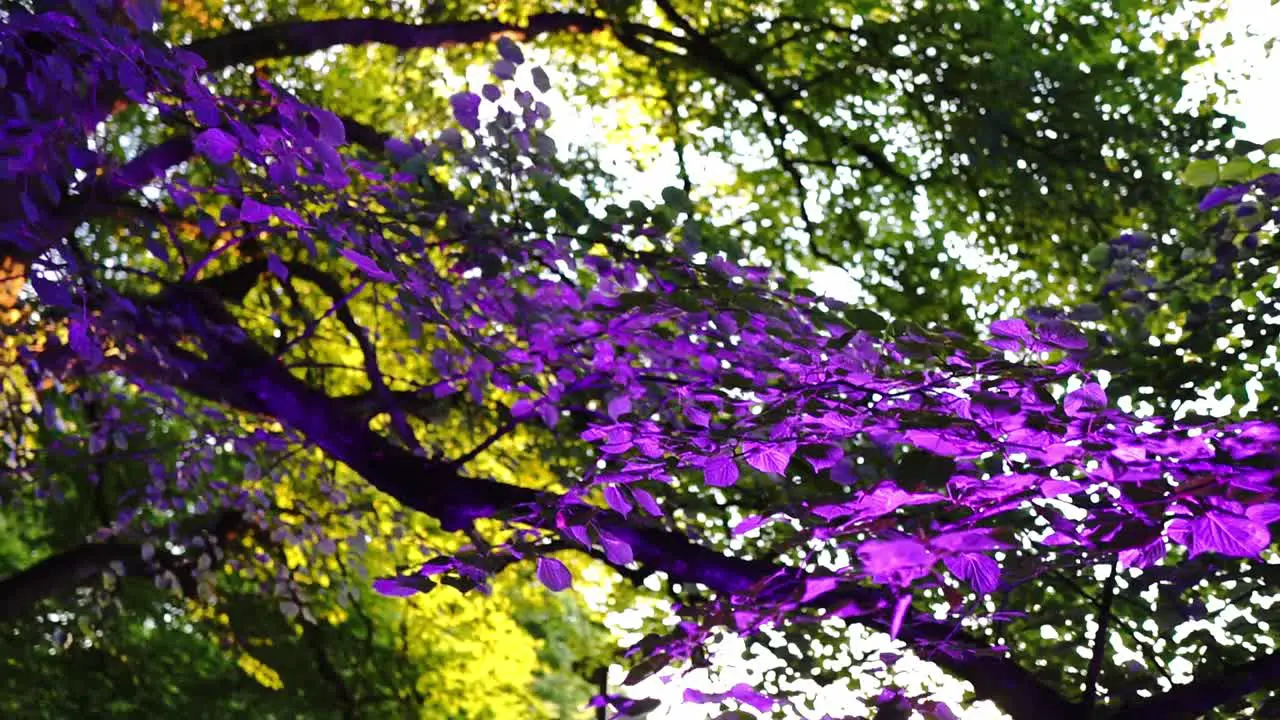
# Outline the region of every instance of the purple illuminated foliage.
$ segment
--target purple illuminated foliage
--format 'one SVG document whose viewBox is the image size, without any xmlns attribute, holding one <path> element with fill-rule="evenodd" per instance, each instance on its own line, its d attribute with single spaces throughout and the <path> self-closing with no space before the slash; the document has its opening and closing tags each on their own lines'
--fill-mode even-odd
<svg viewBox="0 0 1280 720">
<path fill-rule="evenodd" d="M 436 518 L 447 531 L 469 531 L 477 519 L 497 519 L 518 530 L 491 547 L 476 544 L 405 577 L 380 580 L 374 587 L 393 597 L 425 591 L 440 581 L 484 589 L 487 577 L 518 561 L 533 564 L 538 579 L 554 592 L 574 586 L 569 568 L 549 553 L 578 548 L 626 572 L 637 567 L 710 589 L 709 600 L 681 608 L 683 623 L 634 652 L 640 677 L 698 657 L 718 626 L 743 633 L 833 616 L 891 633 L 1018 717 L 1071 717 L 1079 708 L 957 623 L 983 620 L 986 604 L 957 601 L 945 620 L 911 602 L 929 590 L 978 597 L 1010 586 L 1000 559 L 1015 552 L 1045 565 L 1118 561 L 1142 569 L 1169 554 L 1257 557 L 1270 546 L 1280 428 L 1259 422 L 1213 425 L 1134 417 L 1115 408 L 1090 368 L 1089 337 L 1065 319 L 998 321 L 983 344 L 953 333 L 904 328 L 890 335 L 865 311 L 782 287 L 769 271 L 720 257 L 691 261 L 690 244 L 662 213 L 625 211 L 593 218 L 555 178 L 554 145 L 541 127 L 547 112 L 529 93 L 457 93 L 448 101 L 458 124 L 432 141 L 381 139 L 381 146 L 356 148 L 351 123 L 261 80 L 254 100 L 215 96 L 199 78 L 202 61 L 84 11 L 79 17 L 14 15 L 0 30 L 10 116 L 0 137 L 4 184 L 24 188 L 1 220 L 13 253 L 43 262 L 48 273 L 29 280 L 49 318 L 67 317 L 68 339 L 24 347 L 20 361 L 35 387 L 52 394 L 77 377 L 110 372 L 163 412 L 190 417 L 205 411 L 274 420 L 282 431 L 231 438 L 249 455 L 293 443 L 319 449 L 407 508 Z M 413 397 L 501 405 L 510 422 L 578 436 L 604 461 L 561 478 L 559 491 L 537 490 L 466 475 L 460 460 L 424 452 L 400 391 L 384 380 L 371 339 L 356 333 L 370 388 L 366 398 L 335 397 L 290 370 L 283 360 L 310 332 L 270 349 L 235 309 L 255 283 L 305 278 L 322 262 L 341 275 L 329 314 L 347 324 L 353 300 L 374 286 L 429 359 L 431 375 Z M 786 524 L 790 563 L 728 556 L 681 533 L 667 514 L 691 494 L 712 492 L 750 512 L 733 531 L 744 536 Z M 108 282 L 76 247 L 80 222 L 130 207 L 138 233 L 159 237 L 148 290 Z M 116 94 L 161 113 L 176 128 L 171 138 L 121 164 L 84 143 Z M 724 693 L 686 692 L 688 702 L 736 701 L 764 712 L 783 701 L 741 684 Z M 523 205 L 553 201 L 584 222 L 558 227 Z M 1042 500 L 1092 497 L 1087 515 L 1072 520 Z M 524 61 L 518 47 L 504 42 L 495 76 L 506 81 Z M 149 503 L 161 502 L 165 482 L 199 473 L 159 466 Z M 910 456 L 924 463 L 876 473 L 865 458 Z M 260 241 L 265 230 L 274 251 L 259 261 L 230 249 Z M 355 406 L 371 402 L 390 419 L 377 431 Z M 224 482 L 217 501 L 255 507 Z M 801 570 L 831 552 L 843 561 L 815 573 Z M 160 191 L 164 204 L 138 200 L 143 185 Z M 753 496 L 772 490 L 776 505 L 752 508 Z M 165 231 L 179 220 L 194 233 Z"/>
</svg>

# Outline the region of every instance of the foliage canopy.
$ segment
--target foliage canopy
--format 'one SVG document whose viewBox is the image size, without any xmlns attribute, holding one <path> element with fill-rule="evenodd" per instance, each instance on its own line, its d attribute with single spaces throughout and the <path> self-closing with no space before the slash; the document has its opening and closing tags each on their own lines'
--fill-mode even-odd
<svg viewBox="0 0 1280 720">
<path fill-rule="evenodd" d="M 147 4 L 77 1 L 37 15 L 12 10 L 0 31 L 4 174 L 0 212 L 7 260 L 5 519 L 40 532 L 6 539 L 5 558 L 54 553 L 4 580 L 5 616 L 103 576 L 81 605 L 152 607 L 144 622 L 84 611 L 79 644 L 66 640 L 67 614 L 35 618 L 4 639 L 19 657 L 11 688 L 29 685 L 47 663 L 113 663 L 121 679 L 36 702 L 136 713 L 180 705 L 199 690 L 126 668 L 130 656 L 230 673 L 230 663 L 321 708 L 326 687 L 347 716 L 374 709 L 472 717 L 563 712 L 588 694 L 579 676 L 607 663 L 593 616 L 559 594 L 581 579 L 587 557 L 676 602 L 675 616 L 627 650 L 628 685 L 675 665 L 706 667 L 725 633 L 768 639 L 792 676 L 685 695 L 685 701 L 809 713 L 795 675 L 837 683 L 862 675 L 867 706 L 947 718 L 949 708 L 895 684 L 896 656 L 804 658 L 806 648 L 862 631 L 885 634 L 1016 717 L 1170 717 L 1261 708 L 1280 671 L 1267 619 L 1278 439 L 1272 408 L 1235 422 L 1124 410 L 1111 398 L 1159 383 L 1159 364 L 1135 361 L 1172 317 L 1174 356 L 1197 367 L 1150 394 L 1167 410 L 1241 354 L 1260 367 L 1268 331 L 1234 331 L 1270 325 L 1275 182 L 1262 161 L 1192 164 L 1188 180 L 1245 182 L 1214 190 L 1199 207 L 1218 221 L 1205 230 L 1171 171 L 1230 129 L 1211 113 L 1170 121 L 1180 70 L 1195 58 L 1194 44 L 1144 36 L 1156 7 L 1145 3 L 1018 8 L 723 5 L 699 14 L 672 4 L 542 9 L 469 21 L 455 8 L 388 8 L 384 18 L 317 18 L 269 3 L 252 28 L 226 32 L 193 5 L 162 23 Z M 663 190 L 660 202 L 610 206 L 591 157 L 562 161 L 547 129 L 549 80 L 504 33 L 589 48 L 620 73 L 585 72 L 569 88 L 586 102 L 637 89 L 682 158 L 685 187 Z M 430 63 L 363 51 L 369 43 L 412 50 L 493 42 L 499 55 L 479 93 L 397 81 Z M 878 313 L 822 297 L 742 256 L 757 247 L 769 258 L 858 262 Z M 940 254 L 950 236 L 991 251 L 1014 244 L 1015 279 L 998 291 Z M 1001 311 L 1045 301 L 1071 304 L 993 323 L 982 340 L 967 329 L 965 290 Z M 686 160 L 717 156 L 739 168 L 729 186 L 703 192 Z M 1225 639 L 1196 623 L 1241 597 L 1251 603 Z M 376 93 L 402 87 L 401 106 L 449 108 L 431 128 Z M 606 687 L 595 702 L 634 714 L 653 704 Z M 1171 685 L 1168 656 L 1196 657 L 1189 684 Z M 746 222 L 711 212 L 715 200 L 748 199 Z M 126 681 L 141 704 L 112 707 Z M 252 687 L 225 702 L 260 704 Z M 461 602 L 455 590 L 489 595 L 485 602 Z M 1052 652 L 1055 636 L 1084 659 Z M 318 64 L 303 55 L 343 47 Z M 154 588 L 119 585 L 141 574 Z"/>
</svg>

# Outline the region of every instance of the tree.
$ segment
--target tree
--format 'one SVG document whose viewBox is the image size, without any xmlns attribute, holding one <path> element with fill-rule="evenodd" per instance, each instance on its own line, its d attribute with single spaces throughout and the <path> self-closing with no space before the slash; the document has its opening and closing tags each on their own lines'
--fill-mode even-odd
<svg viewBox="0 0 1280 720">
<path fill-rule="evenodd" d="M 673 187 L 662 205 L 594 210 L 561 182 L 537 96 L 508 82 L 524 59 L 515 43 L 500 39 L 492 86 L 449 98 L 456 124 L 429 141 L 391 138 L 294 96 L 262 77 L 241 96 L 213 92 L 199 79 L 209 60 L 158 42 L 145 15 L 105 16 L 85 2 L 75 17 L 13 14 L 5 26 L 7 102 L 20 122 L 6 134 L 7 182 L 17 191 L 5 231 L 33 292 L 6 331 L 30 406 L 102 383 L 91 399 L 106 406 L 86 444 L 140 447 L 156 416 L 197 429 L 202 443 L 150 464 L 136 513 L 109 523 L 107 535 L 188 527 L 211 509 L 173 501 L 168 487 L 188 481 L 211 506 L 253 516 L 286 551 L 341 534 L 359 513 L 325 470 L 404 508 L 403 525 L 431 522 L 455 537 L 373 586 L 386 595 L 415 598 L 442 583 L 461 589 L 497 589 L 499 574 L 529 568 L 552 591 L 572 585 L 566 552 L 590 555 L 635 580 L 659 572 L 679 601 L 680 624 L 636 644 L 631 681 L 679 662 L 707 665 L 707 645 L 719 632 L 818 635 L 842 621 L 889 634 L 1017 717 L 1170 716 L 1263 701 L 1280 663 L 1265 652 L 1201 663 L 1195 682 L 1143 700 L 1105 651 L 1119 583 L 1197 580 L 1224 567 L 1247 573 L 1270 546 L 1276 425 L 1258 421 L 1222 425 L 1131 415 L 1114 408 L 1092 371 L 1089 336 L 1065 319 L 996 322 L 985 344 L 963 334 L 886 323 L 873 313 L 812 295 L 721 252 L 696 254 L 699 226 L 688 195 Z M 1101 568 L 1090 662 L 1076 674 L 1000 648 L 1008 603 L 1041 613 L 1025 596 L 1083 568 Z M 119 96 L 162 125 L 186 127 L 118 161 L 84 140 Z M 556 445 L 555 478 L 532 478 L 485 458 L 519 430 L 534 448 Z M 263 496 L 312 480 L 342 513 L 333 521 L 305 511 L 282 513 Z M 790 701 L 782 689 L 739 686 L 724 694 L 689 691 L 689 702 L 737 702 L 765 711 Z M 455 413 L 478 439 L 463 448 L 425 441 Z M 15 447 L 15 476 L 43 482 L 47 458 Z M 878 699 L 887 714 L 903 702 L 938 716 L 946 709 L 888 687 Z M 690 513 L 711 501 L 734 508 L 739 520 Z M 160 576 L 174 560 L 152 548 L 138 554 Z M 243 483 L 205 466 L 239 457 Z M 646 703 L 606 693 L 601 700 L 633 713 Z M 458 38 L 415 28 L 407 42 Z M 400 24 L 328 25 L 409 32 Z M 534 69 L 530 81 L 545 92 L 546 74 Z M 286 613 L 301 611 L 296 600 L 279 596 Z M 338 325 L 350 340 L 325 336 Z"/>
</svg>

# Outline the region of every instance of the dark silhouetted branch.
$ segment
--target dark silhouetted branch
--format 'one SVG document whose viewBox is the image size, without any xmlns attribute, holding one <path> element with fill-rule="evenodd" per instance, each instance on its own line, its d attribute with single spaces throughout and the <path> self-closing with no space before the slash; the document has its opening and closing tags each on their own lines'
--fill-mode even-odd
<svg viewBox="0 0 1280 720">
<path fill-rule="evenodd" d="M 1112 606 L 1116 591 L 1116 584 L 1118 569 L 1118 561 L 1113 560 L 1110 571 L 1102 590 L 1102 595 L 1097 607 L 1098 614 L 1097 627 L 1093 638 L 1091 658 L 1087 670 L 1084 690 L 1081 703 L 1085 708 L 1085 712 L 1091 716 L 1096 703 L 1098 679 L 1105 660 L 1107 639 L 1112 612 Z"/>
<path fill-rule="evenodd" d="M 532 15 L 524 25 L 518 25 L 488 20 L 449 21 L 429 24 L 415 24 L 383 19 L 340 19 L 288 22 L 261 26 L 192 42 L 184 48 L 203 57 L 211 71 L 239 64 L 249 64 L 268 59 L 304 55 L 331 47 L 344 45 L 385 44 L 405 50 L 425 48 L 445 48 L 457 45 L 489 42 L 503 35 L 526 39 L 553 32 L 590 33 L 608 29 L 608 20 L 591 15 L 572 12 L 551 12 Z"/>
<path fill-rule="evenodd" d="M 1256 692 L 1280 687 L 1280 653 L 1273 653 L 1230 668 L 1216 675 L 1199 678 L 1189 683 L 1175 686 L 1168 691 L 1144 702 L 1132 704 L 1106 715 L 1107 720 L 1194 720 L 1217 708 Z"/>
<path fill-rule="evenodd" d="M 130 542 L 87 542 L 48 557 L 0 581 L 0 622 L 12 621 L 21 617 L 41 601 L 64 595 L 97 579 L 115 563 L 122 565 L 127 575 L 143 574 L 152 569 L 142 558 L 142 545 Z M 241 514 L 229 511 L 215 516 L 198 518 L 189 523 L 189 532 L 193 535 L 210 534 L 216 541 L 246 526 Z M 190 560 L 157 551 L 154 561 L 160 568 L 174 573 L 186 594 L 194 597 L 196 593 L 194 578 L 185 566 L 190 564 Z"/>
<path fill-rule="evenodd" d="M 172 345 L 151 357 L 129 356 L 104 364 L 132 377 L 171 386 L 241 411 L 275 419 L 363 477 L 374 488 L 397 499 L 404 506 L 435 517 L 447 531 L 469 530 L 476 519 L 517 515 L 549 532 L 560 532 L 551 518 L 540 518 L 536 508 L 560 504 L 556 495 L 482 478 L 466 477 L 450 462 L 416 455 L 358 421 L 341 401 L 305 384 L 263 349 L 235 330 L 235 323 L 216 298 L 192 287 L 173 287 L 160 297 L 133 301 L 155 312 L 142 312 L 133 327 L 119 326 L 117 332 L 146 336 L 163 345 L 166 336 L 156 315 L 168 314 L 209 324 L 207 330 L 195 332 L 203 338 L 204 357 Z M 992 700 L 1014 717 L 1042 720 L 1073 720 L 1080 717 L 1079 706 L 1066 700 L 1013 661 L 994 653 L 987 643 L 923 612 L 913 612 L 898 635 L 927 659 L 973 684 L 979 697 Z M 775 578 L 781 568 L 769 562 L 730 557 L 691 541 L 688 537 L 657 527 L 636 524 L 609 510 L 593 510 L 592 524 L 631 546 L 635 562 L 648 571 L 662 571 L 676 582 L 701 584 L 725 597 L 759 592 Z M 887 631 L 893 603 L 880 589 L 860 587 L 843 587 L 812 599 L 810 606 L 819 609 L 855 605 L 863 611 L 853 619 L 877 630 Z M 767 589 L 787 594 L 792 585 Z M 67 370 L 74 370 L 74 358 L 68 357 Z"/>
<path fill-rule="evenodd" d="M 12 621 L 21 617 L 42 600 L 62 596 L 98 578 L 114 562 L 128 563 L 140 558 L 140 548 L 135 545 L 114 543 L 87 543 L 44 559 L 27 568 L 0 581 L 0 622 Z"/>
</svg>

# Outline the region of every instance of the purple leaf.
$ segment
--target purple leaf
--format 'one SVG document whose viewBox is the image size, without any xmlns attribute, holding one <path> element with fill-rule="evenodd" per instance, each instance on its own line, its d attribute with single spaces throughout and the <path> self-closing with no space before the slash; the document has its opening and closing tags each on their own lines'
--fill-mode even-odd
<svg viewBox="0 0 1280 720">
<path fill-rule="evenodd" d="M 1145 545 L 1121 551 L 1117 557 L 1122 568 L 1136 568 L 1140 569 L 1153 566 L 1166 556 L 1166 547 L 1164 538 L 1159 538 Z"/>
<path fill-rule="evenodd" d="M 469 130 L 475 131 L 479 129 L 479 112 L 481 101 L 479 96 L 469 92 L 463 92 L 453 95 L 450 99 L 455 118 L 461 126 Z"/>
<path fill-rule="evenodd" d="M 516 71 L 516 65 L 508 60 L 501 59 L 492 64 L 491 71 L 493 75 L 503 80 L 510 80 L 514 78 Z"/>
<path fill-rule="evenodd" d="M 522 419 L 531 416 L 535 410 L 533 401 L 526 398 L 522 398 L 514 402 L 510 410 L 511 416 L 516 419 Z"/>
<path fill-rule="evenodd" d="M 572 575 L 566 566 L 560 561 L 554 558 L 546 557 L 540 557 L 537 561 L 536 573 L 538 578 L 546 587 L 554 592 L 559 592 L 570 588 L 572 584 Z"/>
<path fill-rule="evenodd" d="M 871 491 L 864 494 L 854 503 L 844 505 L 856 516 L 855 520 L 864 520 L 884 516 L 904 506 L 929 504 L 941 501 L 943 497 L 935 493 L 908 493 L 891 482 L 885 481 Z"/>
<path fill-rule="evenodd" d="M 290 274 L 286 265 L 275 253 L 269 253 L 267 257 L 267 266 L 269 271 L 282 282 L 286 282 Z"/>
<path fill-rule="evenodd" d="M 409 597 L 419 593 L 417 590 L 402 584 L 393 578 L 385 578 L 374 581 L 373 588 L 379 594 L 390 597 Z"/>
<path fill-rule="evenodd" d="M 1023 347 L 1031 338 L 1030 331 L 1024 320 L 1019 319 L 995 321 L 990 327 L 992 338 L 988 343 L 992 347 L 1003 350 L 1017 350 Z"/>
<path fill-rule="evenodd" d="M 345 258 L 354 264 L 366 275 L 372 279 L 385 282 L 394 282 L 397 278 L 392 274 L 379 268 L 374 260 L 357 252 L 344 248 L 339 251 Z"/>
<path fill-rule="evenodd" d="M 990 537 L 992 531 L 988 529 L 976 529 L 974 530 L 966 530 L 939 535 L 930 541 L 930 546 L 936 550 L 941 550 L 945 552 L 970 552 L 1005 549 L 1007 544 Z"/>
<path fill-rule="evenodd" d="M 73 305 L 73 296 L 65 284 L 56 280 L 51 280 L 43 274 L 33 274 L 28 278 L 32 288 L 35 291 L 41 302 L 52 307 L 69 308 Z"/>
<path fill-rule="evenodd" d="M 579 544 L 586 548 L 590 548 L 592 544 L 587 528 L 580 526 L 570 526 L 564 527 L 569 536 Z"/>
<path fill-rule="evenodd" d="M 844 458 L 844 450 L 838 446 L 822 444 L 815 447 L 823 453 L 817 456 L 810 455 L 806 455 L 805 459 L 813 468 L 816 473 L 836 466 Z M 810 446 L 811 449 L 816 446 Z"/>
<path fill-rule="evenodd" d="M 991 558 L 985 555 L 974 553 L 966 553 L 958 555 L 948 556 L 943 559 L 944 564 L 952 574 L 966 582 L 981 594 L 991 593 L 998 587 L 1000 572 L 998 564 Z"/>
<path fill-rule="evenodd" d="M 69 330 L 69 343 L 72 350 L 85 364 L 88 368 L 93 369 L 102 361 L 103 353 L 97 342 L 90 336 L 88 324 L 76 316 L 71 320 Z"/>
<path fill-rule="evenodd" d="M 634 445 L 632 432 L 626 425 L 620 425 L 612 428 L 606 432 L 605 441 L 601 448 L 605 453 L 612 454 L 620 454 L 624 453 Z"/>
<path fill-rule="evenodd" d="M 634 487 L 630 489 L 636 502 L 645 512 L 654 517 L 663 517 L 662 509 L 652 494 L 643 489 Z"/>
<path fill-rule="evenodd" d="M 217 164 L 224 165 L 230 163 L 235 156 L 239 148 L 239 144 L 235 138 L 224 131 L 217 128 L 212 128 L 197 135 L 194 140 L 194 149 L 200 154 Z"/>
<path fill-rule="evenodd" d="M 497 41 L 497 48 L 501 57 L 506 60 L 516 65 L 522 64 L 525 60 L 523 53 L 517 44 L 510 38 L 506 36 L 500 36 Z"/>
<path fill-rule="evenodd" d="M 733 527 L 732 534 L 739 535 L 747 533 L 775 520 L 775 517 L 771 515 L 754 515 L 746 518 Z"/>
<path fill-rule="evenodd" d="M 865 571 L 878 583 L 903 586 L 918 578 L 927 574 L 937 560 L 936 556 L 920 542 L 909 539 L 885 541 L 875 540 L 865 542 L 859 546 L 857 552 Z"/>
<path fill-rule="evenodd" d="M 705 484 L 714 487 L 728 487 L 734 485 L 739 477 L 739 471 L 736 461 L 731 457 L 716 457 L 708 459 L 703 469 Z"/>
<path fill-rule="evenodd" d="M 281 207 L 272 207 L 272 212 L 278 219 L 287 224 L 296 227 L 303 228 L 308 227 L 299 214 L 289 208 Z"/>
<path fill-rule="evenodd" d="M 1085 485 L 1076 482 L 1060 480 L 1046 480 L 1041 484 L 1040 489 L 1043 496 L 1047 498 L 1056 497 L 1062 495 L 1070 495 L 1084 490 Z"/>
<path fill-rule="evenodd" d="M 603 531 L 600 534 L 601 542 L 604 548 L 606 556 L 611 563 L 622 565 L 627 565 L 633 561 L 633 552 L 631 546 L 627 543 Z"/>
<path fill-rule="evenodd" d="M 766 473 L 781 474 L 785 473 L 788 463 L 796 449 L 796 444 L 793 440 L 783 442 L 757 443 L 750 443 L 744 454 L 744 458 L 749 465 L 758 470 Z"/>
<path fill-rule="evenodd" d="M 148 94 L 146 78 L 138 68 L 131 63 L 123 63 L 119 68 L 119 82 L 128 98 L 140 102 L 145 101 Z"/>
<path fill-rule="evenodd" d="M 626 491 L 622 488 L 616 485 L 610 485 L 604 489 L 604 498 L 609 507 L 624 516 L 628 515 L 633 507 L 632 503 L 627 499 Z"/>
<path fill-rule="evenodd" d="M 1021 403 L 1016 398 L 1001 394 L 986 392 L 976 392 L 970 399 L 970 414 L 975 420 L 985 422 L 997 422 L 1017 414 L 1021 407 Z"/>
<path fill-rule="evenodd" d="M 694 425 L 705 428 L 709 427 L 710 419 L 710 413 L 704 409 L 696 405 L 691 405 L 684 407 L 684 415 Z"/>
<path fill-rule="evenodd" d="M 322 141 L 333 146 L 341 146 L 346 142 L 345 125 L 339 117 L 330 111 L 318 108 L 313 108 L 310 113 L 315 119 L 319 128 L 318 138 Z"/>
<path fill-rule="evenodd" d="M 1199 205 L 1199 210 L 1203 212 L 1214 209 L 1222 205 L 1238 202 L 1248 193 L 1248 185 L 1235 185 L 1237 186 L 1215 188 L 1209 191 Z"/>
<path fill-rule="evenodd" d="M 1076 538 L 1068 534 L 1060 532 L 1054 532 L 1041 541 L 1044 545 L 1052 547 L 1058 547 L 1078 545 L 1080 541 Z"/>
<path fill-rule="evenodd" d="M 125 13 L 128 17 L 140 31 L 149 32 L 156 23 L 160 22 L 161 16 L 161 0 L 128 0 L 122 3 Z"/>
<path fill-rule="evenodd" d="M 1088 348 L 1088 341 L 1085 335 L 1070 322 L 1060 320 L 1051 320 L 1040 324 L 1037 329 L 1038 340 L 1053 347 L 1070 350 L 1082 350 Z"/>
<path fill-rule="evenodd" d="M 1095 414 L 1104 411 L 1107 406 L 1107 399 L 1103 388 L 1097 383 L 1089 382 L 1078 390 L 1068 394 L 1064 400 L 1064 412 L 1071 417 L 1078 417 Z"/>
<path fill-rule="evenodd" d="M 1084 303 L 1072 311 L 1068 317 L 1072 320 L 1078 322 L 1097 321 L 1102 319 L 1106 316 L 1100 305 L 1093 303 Z"/>
<path fill-rule="evenodd" d="M 262 223 L 268 221 L 272 215 L 272 207 L 259 202 L 252 198 L 245 198 L 240 209 L 240 218 L 241 222 L 253 224 L 258 223 Z"/>
<path fill-rule="evenodd" d="M 857 483 L 858 477 L 853 463 L 848 461 L 842 461 L 835 464 L 831 469 L 831 479 L 838 484 L 845 486 L 851 486 Z"/>
<path fill-rule="evenodd" d="M 1176 519 L 1170 522 L 1166 533 L 1189 547 L 1191 558 L 1208 551 L 1235 557 L 1256 557 L 1271 544 L 1271 536 L 1266 526 L 1249 519 L 1208 510 L 1203 517 L 1191 519 Z"/>
<path fill-rule="evenodd" d="M 1245 515 L 1252 521 L 1260 525 L 1268 525 L 1280 520 L 1280 503 L 1260 503 L 1262 504 L 1252 505 L 1245 510 Z"/>
<path fill-rule="evenodd" d="M 805 587 L 803 595 L 801 599 L 801 603 L 807 603 L 811 600 L 837 587 L 840 581 L 839 578 L 831 577 L 822 577 L 814 578 L 812 577 L 805 580 Z"/>
<path fill-rule="evenodd" d="M 625 395 L 618 395 L 610 400 L 607 407 L 607 413 L 610 418 L 616 420 L 621 416 L 631 411 L 632 407 L 631 399 Z"/>
<path fill-rule="evenodd" d="M 545 93 L 550 90 L 550 81 L 545 71 L 540 67 L 534 67 L 531 71 L 531 76 L 535 87 L 541 92 Z"/>
<path fill-rule="evenodd" d="M 24 216 L 30 223 L 34 224 L 39 222 L 41 214 L 38 208 L 28 192 L 24 191 L 19 193 L 19 200 L 23 210 Z"/>
<path fill-rule="evenodd" d="M 959 720 L 958 716 L 945 703 L 938 701 L 927 701 L 919 705 L 920 711 L 926 720 Z"/>
<path fill-rule="evenodd" d="M 749 706 L 762 713 L 769 712 L 776 704 L 774 700 L 756 691 L 749 685 L 745 683 L 739 683 L 726 692 L 718 693 L 707 693 L 690 688 L 685 690 L 683 697 L 685 702 L 700 704 L 719 703 L 727 699 L 733 699 Z"/>
<path fill-rule="evenodd" d="M 397 161 L 404 162 L 414 155 L 415 151 L 414 147 L 408 143 L 398 138 L 393 137 L 387 140 L 384 145 L 384 149 Z"/>
<path fill-rule="evenodd" d="M 762 713 L 770 711 L 775 706 L 775 701 L 768 697 L 756 691 L 750 686 L 744 683 L 739 683 L 729 690 L 728 697 L 743 703 Z"/>
</svg>

